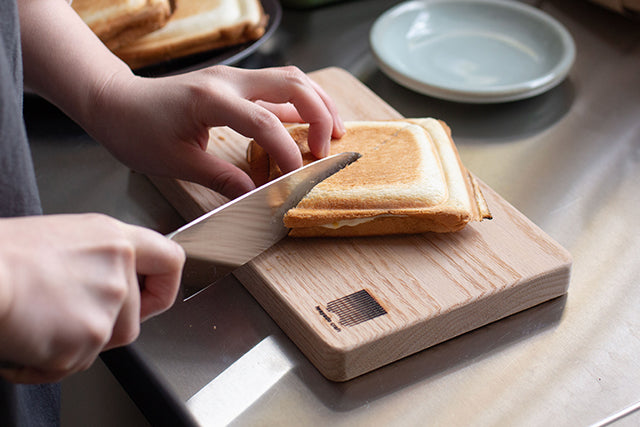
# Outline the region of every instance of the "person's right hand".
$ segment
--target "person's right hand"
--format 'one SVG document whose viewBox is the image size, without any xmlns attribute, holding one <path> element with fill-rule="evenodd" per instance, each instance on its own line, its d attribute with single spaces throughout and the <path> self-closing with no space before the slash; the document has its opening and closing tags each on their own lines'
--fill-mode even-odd
<svg viewBox="0 0 640 427">
<path fill-rule="evenodd" d="M 179 245 L 151 230 L 126 224 L 99 214 L 59 215 L 5 219 L 0 220 L 0 345 L 0 361 L 12 363 L 16 368 L 0 370 L 0 376 L 15 383 L 35 383 L 56 381 L 70 374 L 88 368 L 101 351 L 130 343 L 138 336 L 141 321 L 170 307 L 176 297 L 185 256 Z M 141 291 L 138 276 L 146 278 Z"/>
</svg>

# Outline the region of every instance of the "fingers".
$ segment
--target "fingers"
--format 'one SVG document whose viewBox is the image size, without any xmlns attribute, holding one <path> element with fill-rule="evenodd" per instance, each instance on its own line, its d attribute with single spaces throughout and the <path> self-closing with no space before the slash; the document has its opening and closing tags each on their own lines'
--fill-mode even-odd
<svg viewBox="0 0 640 427">
<path fill-rule="evenodd" d="M 128 306 L 123 306 L 122 315 L 134 317 L 136 319 L 145 320 L 168 309 L 174 303 L 180 283 L 182 268 L 185 261 L 185 253 L 181 246 L 158 233 L 147 229 L 133 226 L 127 226 L 127 232 L 135 248 L 136 260 L 136 273 L 144 276 L 144 286 L 139 292 L 137 282 L 134 273 L 134 280 L 136 284 L 135 294 L 139 294 L 138 300 L 133 296 Z M 134 307 L 140 311 L 135 313 L 130 312 Z"/>
<path fill-rule="evenodd" d="M 344 126 L 331 99 L 322 88 L 296 67 L 285 67 L 259 70 L 252 72 L 260 75 L 260 79 L 253 78 L 242 86 L 245 90 L 244 95 L 247 99 L 264 101 L 272 103 L 292 103 L 303 121 L 309 123 L 309 148 L 316 157 L 323 157 L 329 154 L 329 143 L 332 136 L 339 137 L 344 133 Z"/>
<path fill-rule="evenodd" d="M 122 223 L 121 226 L 134 249 L 135 259 L 135 268 L 127 272 L 127 283 L 128 291 L 113 326 L 113 332 L 109 340 L 100 351 L 106 350 L 131 343 L 137 338 L 140 330 L 140 322 L 145 320 L 168 309 L 174 302 L 177 294 L 181 278 L 181 273 L 185 258 L 184 251 L 178 244 L 151 230 Z M 144 287 L 139 285 L 139 276 L 144 276 Z"/>
<path fill-rule="evenodd" d="M 256 101 L 257 104 L 270 111 L 278 117 L 282 122 L 291 123 L 299 123 L 303 121 L 294 105 L 290 103 L 283 103 L 281 104 L 262 101 Z"/>
<path fill-rule="evenodd" d="M 132 342 L 138 337 L 140 328 L 141 308 L 141 296 L 135 271 L 129 270 L 126 274 L 126 281 L 127 291 L 112 329 L 112 333 L 107 343 L 103 345 L 100 351 L 120 346 L 126 345 Z"/>
<path fill-rule="evenodd" d="M 200 121 L 211 126 L 226 125 L 243 135 L 255 139 L 270 155 L 285 173 L 302 166 L 302 161 L 299 149 L 280 121 L 309 123 L 309 148 L 316 157 L 328 156 L 331 137 L 340 138 L 344 133 L 344 126 L 330 97 L 314 82 L 298 68 L 289 67 L 254 70 L 245 70 L 218 66 L 202 71 L 210 90 L 206 89 L 199 93 L 198 109 L 197 114 L 201 115 Z"/>
<path fill-rule="evenodd" d="M 343 122 L 332 99 L 329 96 L 315 81 L 309 79 L 310 84 L 312 85 L 328 109 L 332 117 L 333 122 L 332 137 L 335 138 L 340 138 L 345 134 L 346 130 Z"/>
<path fill-rule="evenodd" d="M 259 105 L 243 98 L 238 98 L 231 102 L 225 108 L 216 112 L 216 119 L 243 135 L 254 139 L 270 154 L 285 173 L 296 169 L 302 166 L 302 158 L 299 149 L 276 115 Z"/>
</svg>

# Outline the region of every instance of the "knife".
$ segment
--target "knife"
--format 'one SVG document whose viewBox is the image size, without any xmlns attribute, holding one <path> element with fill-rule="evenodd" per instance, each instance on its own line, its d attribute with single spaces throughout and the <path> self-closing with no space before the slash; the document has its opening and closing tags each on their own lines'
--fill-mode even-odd
<svg viewBox="0 0 640 427">
<path fill-rule="evenodd" d="M 283 223 L 284 214 L 296 205 L 315 185 L 361 157 L 360 153 L 346 152 L 321 159 L 280 177 L 209 212 L 166 236 L 178 243 L 185 249 L 187 257 L 183 270 L 181 286 L 182 301 L 188 300 L 237 268 L 243 265 L 276 243 L 287 235 L 289 230 Z M 0 369 L 21 369 L 22 365 L 10 361 L 0 360 Z"/>
<path fill-rule="evenodd" d="M 237 268 L 243 265 L 279 241 L 288 234 L 289 229 L 284 226 L 283 219 L 285 213 L 292 208 L 317 184 L 359 158 L 360 153 L 346 152 L 321 159 L 280 177 L 209 212 L 166 236 L 178 243 L 185 249 L 187 257 L 183 270 L 181 285 L 181 297 L 183 301 L 188 300 Z"/>
</svg>

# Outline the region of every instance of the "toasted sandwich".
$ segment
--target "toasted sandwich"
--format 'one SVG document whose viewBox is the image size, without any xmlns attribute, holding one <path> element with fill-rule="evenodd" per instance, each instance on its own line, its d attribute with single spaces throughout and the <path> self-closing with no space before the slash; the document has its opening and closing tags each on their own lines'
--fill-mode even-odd
<svg viewBox="0 0 640 427">
<path fill-rule="evenodd" d="M 74 0 L 71 5 L 83 20 L 103 42 L 108 47 L 113 50 L 129 43 L 146 34 L 163 27 L 167 22 L 173 11 L 172 2 L 168 0 Z"/>
<path fill-rule="evenodd" d="M 298 205 L 285 214 L 284 224 L 291 229 L 289 235 L 296 237 L 342 236 L 362 236 L 435 232 L 453 232 L 464 228 L 469 222 L 492 218 L 489 209 L 476 180 L 462 164 L 448 127 L 444 122 L 430 118 L 384 121 L 361 121 L 345 123 L 347 131 L 343 138 L 331 140 L 331 154 L 354 150 L 362 155 L 360 159 L 315 186 Z M 259 185 L 280 175 L 280 170 L 259 145 L 253 141 L 248 146 L 247 156 L 253 180 Z M 308 124 L 298 124 L 287 127 L 300 149 L 305 163 L 314 161 L 307 144 Z"/>
<path fill-rule="evenodd" d="M 211 50 L 240 44 L 258 39 L 264 34 L 268 19 L 259 0 L 176 0 L 176 9 L 166 25 L 159 29 L 113 51 L 132 68 L 136 68 Z"/>
</svg>

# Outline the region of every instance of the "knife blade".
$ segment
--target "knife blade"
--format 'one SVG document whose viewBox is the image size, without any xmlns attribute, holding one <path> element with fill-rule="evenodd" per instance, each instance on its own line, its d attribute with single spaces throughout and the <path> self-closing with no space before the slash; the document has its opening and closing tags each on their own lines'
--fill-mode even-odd
<svg viewBox="0 0 640 427">
<path fill-rule="evenodd" d="M 181 286 L 181 297 L 184 302 L 272 246 L 288 234 L 289 229 L 284 226 L 283 219 L 285 213 L 292 208 L 317 184 L 359 158 L 361 154 L 350 152 L 335 155 L 316 161 L 276 179 L 205 214 L 166 236 L 181 245 L 185 250 L 187 257 L 183 271 Z"/>
</svg>

